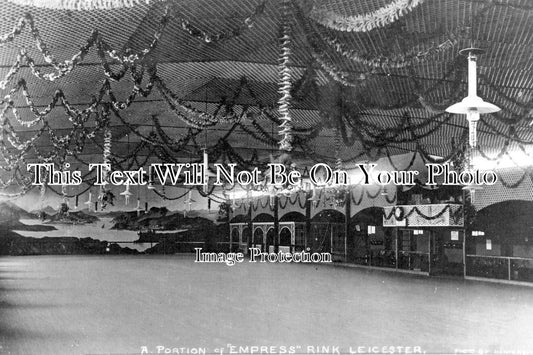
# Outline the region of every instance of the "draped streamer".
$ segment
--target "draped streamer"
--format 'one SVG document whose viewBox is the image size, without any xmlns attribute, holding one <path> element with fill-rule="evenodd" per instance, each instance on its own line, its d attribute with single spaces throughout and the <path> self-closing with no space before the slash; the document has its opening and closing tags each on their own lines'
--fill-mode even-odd
<svg viewBox="0 0 533 355">
<path fill-rule="evenodd" d="M 290 115 L 291 97 L 291 70 L 289 66 L 290 55 L 291 53 L 290 45 L 291 41 L 291 27 L 289 21 L 289 14 L 290 0 L 283 0 L 282 5 L 283 16 L 282 17 L 282 35 L 280 40 L 279 67 L 279 85 L 278 92 L 281 96 L 278 101 L 278 109 L 281 122 L 279 126 L 279 133 L 282 137 L 279 143 L 279 150 L 288 152 L 292 151 L 293 147 L 292 119 Z"/>
<path fill-rule="evenodd" d="M 322 25 L 338 31 L 351 32 L 367 32 L 377 28 L 386 26 L 395 21 L 421 4 L 425 0 L 393 0 L 391 3 L 377 10 L 365 14 L 354 16 L 344 16 L 338 15 L 330 11 L 322 10 L 314 8 L 310 13 L 310 17 Z"/>
</svg>

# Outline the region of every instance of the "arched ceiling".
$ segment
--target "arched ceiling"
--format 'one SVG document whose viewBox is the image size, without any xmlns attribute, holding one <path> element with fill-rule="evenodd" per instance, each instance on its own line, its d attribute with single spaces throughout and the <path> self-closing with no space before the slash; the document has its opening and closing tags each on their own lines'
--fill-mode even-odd
<svg viewBox="0 0 533 355">
<path fill-rule="evenodd" d="M 466 96 L 467 82 L 466 59 L 458 54 L 459 50 L 473 45 L 487 50 L 478 60 L 478 95 L 502 108 L 497 114 L 483 116 L 478 128 L 480 148 L 487 154 L 499 153 L 507 143 L 515 149 L 528 148 L 533 142 L 532 112 L 533 72 L 533 6 L 529 0 L 424 0 L 391 23 L 365 32 L 349 32 L 332 29 L 321 20 L 320 13 L 345 19 L 375 13 L 399 0 L 341 0 L 313 1 L 293 0 L 287 16 L 291 34 L 289 63 L 293 90 L 291 113 L 296 135 L 293 158 L 305 164 L 318 160 L 332 161 L 336 154 L 336 136 L 342 135 L 338 155 L 346 165 L 388 154 L 399 154 L 419 149 L 434 156 L 447 157 L 465 138 L 467 123 L 464 117 L 443 113 L 444 108 Z M 146 69 L 138 86 L 145 88 L 154 72 L 160 80 L 146 97 L 138 94 L 129 106 L 109 115 L 112 138 L 112 156 L 126 166 L 142 165 L 146 156 L 151 161 L 169 160 L 186 161 L 196 158 L 200 147 L 207 146 L 214 150 L 233 149 L 226 159 L 266 159 L 277 147 L 278 118 L 280 37 L 283 14 L 281 0 L 172 0 L 138 4 L 130 8 L 86 11 L 56 10 L 18 5 L 8 0 L 0 0 L 0 36 L 11 32 L 20 19 L 29 14 L 38 33 L 50 54 L 59 62 L 71 60 L 97 29 L 99 38 L 119 53 L 140 53 L 150 46 L 167 13 L 166 22 L 157 45 L 135 69 Z M 3 153 L 14 158 L 21 152 L 7 138 L 11 131 L 23 143 L 40 133 L 45 121 L 55 136 L 75 137 L 86 131 L 74 126 L 59 102 L 38 124 L 28 128 L 22 123 L 36 119 L 31 109 L 44 110 L 60 89 L 73 109 L 84 110 L 109 82 L 109 89 L 119 101 L 126 100 L 134 88 L 134 80 L 128 71 L 120 80 L 109 80 L 95 45 L 71 72 L 52 82 L 37 78 L 32 71 L 53 72 L 27 21 L 21 33 L 0 47 L 0 81 L 7 77 L 23 48 L 34 61 L 34 68 L 22 59 L 20 70 L 6 83 L 1 96 L 10 94 L 19 119 L 13 113 L 7 99 L 2 102 L 4 123 Z M 103 132 L 100 128 L 93 139 L 86 139 L 81 150 L 73 155 L 69 146 L 67 160 L 73 164 L 102 161 Z M 31 143 L 23 162 L 31 162 L 54 151 L 53 137 L 46 130 Z M 202 131 L 191 127 L 189 114 L 195 117 L 200 111 L 223 116 L 226 108 L 236 113 Z M 169 91 L 174 101 L 199 111 L 194 114 L 178 108 L 178 115 L 169 105 Z M 123 66 L 105 54 L 111 72 L 118 72 Z M 22 79 L 33 103 L 28 102 L 21 90 L 15 90 Z M 106 94 L 97 109 L 100 113 L 113 100 Z M 97 124 L 90 114 L 84 124 L 88 131 Z M 188 134 L 194 137 L 183 144 L 177 143 Z M 11 162 L 1 164 L 6 172 Z M 227 37 L 217 41 L 216 33 Z M 81 144 L 76 137 L 70 144 Z"/>
</svg>

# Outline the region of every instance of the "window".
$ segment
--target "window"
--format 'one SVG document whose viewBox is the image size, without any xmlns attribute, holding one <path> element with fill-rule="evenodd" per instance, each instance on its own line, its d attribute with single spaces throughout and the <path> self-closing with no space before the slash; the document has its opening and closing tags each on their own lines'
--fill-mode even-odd
<svg viewBox="0 0 533 355">
<path fill-rule="evenodd" d="M 370 236 L 372 234 L 376 234 L 376 226 L 370 225 L 369 224 L 367 228 L 367 232 Z"/>
<path fill-rule="evenodd" d="M 472 236 L 483 236 L 486 234 L 482 231 L 472 231 Z"/>
</svg>

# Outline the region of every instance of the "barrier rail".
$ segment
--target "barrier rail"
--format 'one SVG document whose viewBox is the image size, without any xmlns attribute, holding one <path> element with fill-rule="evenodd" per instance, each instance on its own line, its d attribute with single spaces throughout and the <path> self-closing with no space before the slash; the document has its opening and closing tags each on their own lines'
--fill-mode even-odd
<svg viewBox="0 0 533 355">
<path fill-rule="evenodd" d="M 533 282 L 533 258 L 509 257 L 503 256 L 466 255 L 466 276 L 489 278 L 496 279 L 514 281 Z"/>
</svg>

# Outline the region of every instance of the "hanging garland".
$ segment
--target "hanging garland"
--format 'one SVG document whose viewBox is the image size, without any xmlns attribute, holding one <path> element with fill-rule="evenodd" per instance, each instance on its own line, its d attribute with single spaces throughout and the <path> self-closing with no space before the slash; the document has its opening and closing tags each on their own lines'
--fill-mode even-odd
<svg viewBox="0 0 533 355">
<path fill-rule="evenodd" d="M 227 30 L 214 34 L 209 34 L 206 32 L 201 30 L 197 27 L 193 25 L 188 21 L 182 18 L 179 19 L 181 25 L 181 29 L 188 33 L 190 35 L 206 43 L 215 43 L 219 42 L 240 36 L 245 30 L 253 27 L 258 17 L 263 13 L 265 6 L 265 0 L 255 8 L 253 13 L 244 20 L 241 26 L 235 29 Z"/>
<path fill-rule="evenodd" d="M 282 151 L 289 152 L 293 150 L 292 142 L 293 144 L 292 119 L 290 115 L 291 95 L 291 69 L 289 68 L 289 64 L 291 36 L 291 27 L 289 21 L 289 0 L 283 0 L 282 5 L 283 16 L 282 17 L 282 34 L 280 42 L 279 67 L 279 75 L 278 92 L 281 96 L 278 101 L 281 124 L 279 126 L 280 130 L 279 133 L 282 137 L 279 143 L 279 149 Z"/>
<path fill-rule="evenodd" d="M 372 67 L 379 68 L 387 67 L 390 68 L 404 68 L 428 59 L 448 49 L 456 46 L 461 38 L 465 38 L 468 34 L 468 26 L 459 26 L 450 32 L 436 31 L 434 35 L 431 34 L 424 36 L 432 42 L 427 49 L 418 50 L 421 43 L 419 40 L 414 43 L 412 34 L 401 34 L 402 29 L 392 26 L 385 35 L 386 38 L 394 38 L 395 41 L 398 37 L 405 39 L 408 35 L 407 41 L 411 48 L 403 53 L 388 55 L 379 55 L 372 57 L 367 54 L 362 54 L 353 49 L 348 49 L 335 37 L 328 33 L 322 35 L 323 41 L 343 56 L 357 63 Z M 471 26 L 475 26 L 480 23 L 484 16 L 495 4 L 490 0 L 483 8 L 476 13 L 472 20 Z M 435 37 L 441 38 L 442 36 L 446 37 L 435 44 Z M 386 43 L 384 47 L 389 49 L 393 45 Z"/>
<path fill-rule="evenodd" d="M 155 83 L 157 88 L 173 112 L 187 124 L 194 128 L 203 128 L 210 127 L 223 122 L 233 122 L 238 120 L 240 116 L 237 117 L 233 115 L 222 117 L 216 117 L 205 112 L 200 111 L 194 108 L 183 100 L 177 97 L 166 85 L 159 77 L 155 77 Z"/>
<path fill-rule="evenodd" d="M 367 79 L 367 75 L 360 75 L 357 79 L 350 78 L 350 74 L 341 70 L 326 57 L 330 57 L 325 53 L 323 42 L 320 36 L 318 35 L 316 30 L 303 14 L 302 10 L 294 0 L 292 0 L 291 3 L 294 14 L 297 21 L 304 31 L 305 38 L 311 49 L 313 58 L 320 64 L 323 70 L 327 73 L 329 77 L 345 86 L 356 87 Z"/>
<path fill-rule="evenodd" d="M 417 206 L 412 207 L 406 214 L 403 207 L 399 206 L 393 207 L 388 215 L 383 209 L 383 217 L 387 220 L 393 218 L 397 221 L 401 221 L 408 218 L 415 213 L 420 217 L 428 221 L 437 219 L 441 217 L 445 212 L 451 211 L 452 205 L 448 204 L 441 209 L 437 214 L 429 216 L 420 211 Z M 453 216 L 458 215 L 463 212 L 463 207 L 464 206 L 460 205 L 458 210 L 453 211 Z"/>
<path fill-rule="evenodd" d="M 19 82 L 16 89 L 12 89 L 2 102 L 4 106 L 1 118 L 2 124 L 2 141 L 3 157 L 8 166 L 14 162 L 18 164 L 22 163 L 26 152 L 31 149 L 35 149 L 35 140 L 44 132 L 48 132 L 50 139 L 56 151 L 44 156 L 38 156 L 45 161 L 50 161 L 54 159 L 64 159 L 65 154 L 81 152 L 83 148 L 83 138 L 83 133 L 88 138 L 93 138 L 101 127 L 101 119 L 97 119 L 96 129 L 88 131 L 82 128 L 91 115 L 95 114 L 105 94 L 109 96 L 114 110 L 123 109 L 131 105 L 137 94 L 148 95 L 159 77 L 151 74 L 146 90 L 140 86 L 143 79 L 144 63 L 136 63 L 143 58 L 128 55 L 120 56 L 115 53 L 106 53 L 113 59 L 125 63 L 129 63 L 127 67 L 131 72 L 134 82 L 132 93 L 126 102 L 118 102 L 115 97 L 107 80 L 97 98 L 93 98 L 91 105 L 87 109 L 79 110 L 72 108 L 61 91 L 55 93 L 52 104 L 48 105 L 43 111 L 38 111 L 32 101 L 24 81 Z M 404 142 L 406 138 L 400 138 L 400 129 L 406 126 L 400 126 L 390 129 L 379 129 L 377 125 L 364 121 L 356 115 L 357 119 L 352 121 L 352 126 L 360 126 L 350 139 L 353 143 L 357 139 L 363 138 L 362 143 L 367 152 L 374 148 L 395 142 Z M 43 119 L 54 107 L 57 102 L 61 102 L 74 127 L 81 129 L 72 135 L 56 136 Z M 31 127 L 42 122 L 43 126 L 39 134 L 24 142 L 20 139 L 5 115 L 10 110 L 22 125 Z M 159 127 L 161 142 L 150 138 L 145 142 L 159 146 L 157 152 L 166 159 L 172 158 L 167 151 L 175 151 L 188 143 L 172 141 L 168 136 L 160 134 L 163 130 Z M 23 94 L 36 118 L 30 121 L 22 120 L 18 113 L 11 97 L 18 89 L 22 89 Z M 254 119 L 251 124 L 257 132 L 247 128 L 242 129 L 253 138 L 269 144 L 272 138 Z M 224 104 L 220 103 L 216 113 L 224 107 L 225 115 L 229 116 L 228 121 L 237 121 L 239 127 L 244 127 L 239 121 L 247 109 L 242 110 L 243 114 L 237 117 L 233 113 L 234 101 L 230 100 Z M 316 153 L 312 151 L 307 143 L 308 138 L 293 137 L 293 144 L 303 149 L 304 154 L 312 156 L 316 159 L 321 159 Z M 220 121 L 220 117 L 216 114 L 209 116 L 201 116 L 197 122 L 187 117 L 188 121 L 200 125 L 210 121 Z M 238 160 L 240 165 L 250 164 L 254 159 L 247 161 L 232 149 L 226 158 Z M 413 133 L 408 139 L 417 140 L 430 134 L 447 121 L 446 119 L 439 122 L 437 126 L 420 135 Z M 271 121 L 284 122 L 268 112 L 268 107 L 259 103 L 261 110 Z M 291 127 L 294 132 L 300 129 L 309 132 L 314 136 L 320 131 L 316 128 L 307 129 Z M 106 76 L 121 79 L 127 70 L 120 71 L 118 75 L 109 71 Z M 429 120 L 419 125 L 408 125 L 409 129 L 421 129 L 424 125 L 428 125 L 432 122 Z M 7 142 L 22 153 L 12 155 L 7 147 Z M 525 144 L 533 144 L 522 140 L 515 133 L 511 136 L 514 141 Z M 238 89 L 250 86 L 246 80 L 242 80 Z M 177 98 L 169 89 L 167 98 L 172 100 Z M 203 114 L 198 111 L 194 113 L 199 115 Z M 343 139 L 348 136 L 343 132 Z M 289 90 L 291 96 L 295 91 Z M 138 127 L 131 126 L 134 131 Z M 193 134 L 189 139 L 195 139 Z M 186 104 L 183 100 L 179 104 Z M 49 54 L 45 47 L 44 52 Z M 140 64 L 140 70 L 136 69 Z"/>
<path fill-rule="evenodd" d="M 32 15 L 28 12 L 20 19 L 14 30 L 10 33 L 0 37 L 0 47 L 8 42 L 13 41 L 16 35 L 20 34 L 23 28 L 28 25 L 36 47 L 43 57 L 44 61 L 53 68 L 56 72 L 43 74 L 36 67 L 34 59 L 29 56 L 25 48 L 21 48 L 15 62 L 11 67 L 4 79 L 0 83 L 0 89 L 4 89 L 8 82 L 17 74 L 21 67 L 23 60 L 27 63 L 34 75 L 40 79 L 48 81 L 54 81 L 70 73 L 82 62 L 92 47 L 95 47 L 106 76 L 114 80 L 120 80 L 127 71 L 128 67 L 133 64 L 144 62 L 146 57 L 155 49 L 167 24 L 170 15 L 167 7 L 163 15 L 150 45 L 145 49 L 137 53 L 133 53 L 129 48 L 125 50 L 124 54 L 119 53 L 104 41 L 97 30 L 92 31 L 91 35 L 84 46 L 74 55 L 70 59 L 63 62 L 58 62 L 48 49 L 47 45 L 42 39 L 38 30 L 35 26 Z M 106 58 L 106 54 L 114 60 L 120 63 L 121 67 L 117 74 L 112 71 Z"/>
<path fill-rule="evenodd" d="M 375 11 L 361 15 L 353 16 L 342 16 L 326 10 L 321 10 L 313 8 L 309 16 L 315 21 L 326 27 L 339 31 L 350 32 L 367 32 L 379 27 L 383 27 L 397 20 L 402 16 L 410 12 L 416 7 L 425 1 L 423 0 L 393 0 L 391 3 Z"/>
<path fill-rule="evenodd" d="M 450 33 L 445 40 L 426 49 L 420 50 L 413 48 L 404 53 L 394 54 L 389 56 L 383 55 L 379 55 L 372 57 L 359 53 L 355 50 L 351 49 L 346 49 L 344 44 L 341 43 L 337 38 L 323 37 L 324 41 L 341 55 L 357 63 L 376 68 L 383 68 L 385 67 L 399 69 L 427 60 L 435 56 L 439 53 L 443 52 L 455 46 L 461 36 L 460 34 Z"/>
<path fill-rule="evenodd" d="M 29 6 L 41 8 L 82 11 L 89 10 L 106 10 L 133 7 L 140 4 L 149 4 L 152 2 L 158 2 L 163 0 L 87 0 L 71 0 L 67 1 L 63 0 L 7 0 L 10 2 L 23 6 Z"/>
</svg>

